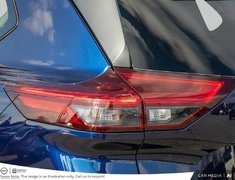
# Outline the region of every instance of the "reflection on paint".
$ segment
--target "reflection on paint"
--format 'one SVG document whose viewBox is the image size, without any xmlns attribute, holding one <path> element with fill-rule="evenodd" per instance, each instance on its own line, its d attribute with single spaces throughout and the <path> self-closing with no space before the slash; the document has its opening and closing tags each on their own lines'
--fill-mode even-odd
<svg viewBox="0 0 235 180">
<path fill-rule="evenodd" d="M 1 65 L 0 70 L 7 70 L 6 67 L 15 71 L 23 71 L 31 77 L 37 77 L 36 80 L 55 82 L 72 83 L 76 83 L 93 78 L 103 73 L 109 65 L 89 31 L 83 23 L 72 4 L 69 0 L 62 1 L 62 3 L 56 0 L 33 0 L 29 2 L 26 0 L 16 1 L 19 14 L 20 23 L 15 31 L 0 43 Z"/>
<path fill-rule="evenodd" d="M 235 75 L 235 65 L 234 61 L 235 57 L 234 49 L 235 43 L 234 37 L 235 27 L 234 11 L 235 1 L 231 0 L 223 1 L 207 1 L 206 3 L 218 11 L 223 19 L 223 25 L 216 30 L 212 31 L 209 31 L 205 24 L 195 1 L 148 0 L 149 1 L 135 0 L 117 0 L 120 9 L 121 17 L 126 39 L 133 65 L 136 68 L 168 71 L 206 74 L 229 75 Z M 211 27 L 217 24 L 212 21 Z M 213 18 L 208 15 L 209 19 Z M 219 17 L 213 19 L 219 19 Z"/>
</svg>

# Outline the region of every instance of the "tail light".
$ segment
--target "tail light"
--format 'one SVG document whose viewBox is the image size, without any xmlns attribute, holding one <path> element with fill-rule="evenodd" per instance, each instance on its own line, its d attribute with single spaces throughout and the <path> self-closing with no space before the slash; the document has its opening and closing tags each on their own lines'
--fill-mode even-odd
<svg viewBox="0 0 235 180">
<path fill-rule="evenodd" d="M 158 73 L 151 71 L 131 70 L 123 68 L 116 68 L 116 70 L 126 83 L 132 87 L 141 97 L 143 99 L 145 119 L 145 130 L 167 130 L 184 128 L 193 123 L 197 119 L 203 115 L 225 97 L 231 90 L 231 84 L 228 79 L 220 80 L 222 79 L 207 76 L 203 76 L 180 74 L 162 73 L 164 72 Z"/>
<path fill-rule="evenodd" d="M 124 132 L 150 130 L 167 130 L 184 128 L 192 123 L 225 97 L 231 89 L 229 81 L 225 79 L 223 80 L 206 76 L 198 76 L 180 75 L 165 73 L 157 73 L 149 71 L 137 71 L 124 68 L 116 68 L 114 72 L 112 69 L 107 70 L 104 74 L 97 78 L 79 84 L 61 85 L 54 85 L 38 83 L 27 83 L 6 85 L 5 89 L 12 101 L 23 115 L 28 119 L 40 122 L 58 125 L 86 131 L 105 132 Z"/>
<path fill-rule="evenodd" d="M 62 85 L 58 86 L 54 85 L 38 84 L 18 84 L 5 86 L 5 90 L 13 102 L 26 118 L 32 120 L 46 123 L 59 125 L 73 128 L 86 131 L 109 132 L 136 131 L 142 130 L 142 105 L 140 97 L 130 88 L 110 69 L 104 74 L 96 79 L 90 80 L 90 81 L 75 85 Z"/>
</svg>

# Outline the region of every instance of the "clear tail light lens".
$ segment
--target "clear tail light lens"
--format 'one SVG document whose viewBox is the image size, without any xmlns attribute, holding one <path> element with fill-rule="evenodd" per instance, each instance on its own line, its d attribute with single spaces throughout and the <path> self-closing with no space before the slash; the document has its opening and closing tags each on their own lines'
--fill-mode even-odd
<svg viewBox="0 0 235 180">
<path fill-rule="evenodd" d="M 168 130 L 185 128 L 207 112 L 227 95 L 231 91 L 232 87 L 229 80 L 206 76 L 202 76 L 181 74 L 173 74 L 165 72 L 159 72 L 135 70 L 132 70 L 124 68 L 116 68 L 116 70 L 126 83 L 132 87 L 141 97 L 143 99 L 145 115 L 145 130 Z"/>
<path fill-rule="evenodd" d="M 46 123 L 59 125 L 73 128 L 86 131 L 107 132 L 138 131 L 143 130 L 142 111 L 142 99 L 130 88 L 110 69 L 100 77 L 80 84 L 70 85 L 59 85 L 61 86 L 42 84 L 17 84 L 5 86 L 5 90 L 13 102 L 26 118 L 32 120 Z"/>
</svg>

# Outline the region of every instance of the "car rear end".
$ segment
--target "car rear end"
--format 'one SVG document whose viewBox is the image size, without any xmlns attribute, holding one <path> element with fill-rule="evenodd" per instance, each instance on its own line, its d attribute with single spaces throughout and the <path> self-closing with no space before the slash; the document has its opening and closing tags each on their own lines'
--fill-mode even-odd
<svg viewBox="0 0 235 180">
<path fill-rule="evenodd" d="M 84 0 L 65 1 L 61 3 L 54 1 L 23 1 L 9 1 L 8 7 L 14 15 L 15 19 L 0 43 L 1 59 L 0 79 L 2 85 L 0 111 L 1 127 L 5 130 L 0 133 L 2 140 L 0 161 L 6 163 L 50 169 L 96 173 L 132 174 L 143 173 L 173 173 L 197 171 L 202 174 L 210 172 L 225 173 L 225 169 L 232 171 L 234 151 L 233 145 L 235 136 L 233 116 L 235 72 L 233 47 L 235 41 L 232 35 L 235 25 L 232 14 L 235 6 L 234 1 L 208 1 L 221 15 L 224 23 L 217 30 L 209 31 L 194 1 L 146 1 L 138 0 L 116 1 L 102 0 L 96 1 Z"/>
</svg>

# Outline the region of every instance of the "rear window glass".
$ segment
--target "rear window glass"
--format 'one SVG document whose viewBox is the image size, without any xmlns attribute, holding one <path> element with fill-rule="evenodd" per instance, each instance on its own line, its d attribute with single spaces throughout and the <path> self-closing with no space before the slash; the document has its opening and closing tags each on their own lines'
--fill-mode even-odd
<svg viewBox="0 0 235 180">
<path fill-rule="evenodd" d="M 0 40 L 14 28 L 17 22 L 17 19 L 15 11 L 15 5 L 13 1 L 14 0 L 0 0 Z"/>
<path fill-rule="evenodd" d="M 134 68 L 170 71 L 179 72 L 224 75 L 235 75 L 235 0 L 198 1 L 174 0 L 117 0 L 120 11 L 126 42 L 129 49 L 132 62 Z M 222 24 L 217 24 L 219 27 L 213 27 L 214 20 L 222 20 Z"/>
</svg>

